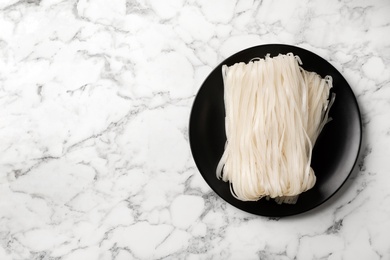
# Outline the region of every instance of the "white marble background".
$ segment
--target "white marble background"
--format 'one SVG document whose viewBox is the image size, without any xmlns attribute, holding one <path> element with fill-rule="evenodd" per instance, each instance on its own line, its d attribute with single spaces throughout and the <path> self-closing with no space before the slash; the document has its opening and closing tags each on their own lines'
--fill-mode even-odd
<svg viewBox="0 0 390 260">
<path fill-rule="evenodd" d="M 390 1 L 342 0 L 321 1 L 185 0 L 82 0 L 74 1 L 46 0 L 1 0 L 0 5 L 0 259 L 68 259 L 265 259 L 390 259 L 390 166 L 389 161 L 390 129 Z M 188 144 L 188 121 L 192 103 L 201 83 L 214 66 L 230 55 L 244 48 L 264 43 L 284 43 L 297 45 L 315 52 L 330 61 L 346 77 L 357 97 L 361 108 L 365 133 L 361 159 L 352 176 L 338 194 L 322 206 L 308 213 L 289 218 L 271 219 L 247 214 L 225 203 L 210 190 L 195 167 Z"/>
</svg>

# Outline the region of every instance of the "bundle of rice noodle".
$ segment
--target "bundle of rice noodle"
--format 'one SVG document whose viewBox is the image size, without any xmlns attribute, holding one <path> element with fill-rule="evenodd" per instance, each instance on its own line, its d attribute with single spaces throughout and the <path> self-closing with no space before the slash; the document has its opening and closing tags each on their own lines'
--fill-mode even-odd
<svg viewBox="0 0 390 260">
<path fill-rule="evenodd" d="M 237 63 L 229 67 L 225 65 L 222 68 L 224 87 L 224 97 L 226 117 L 225 124 L 227 139 L 224 152 L 217 167 L 216 176 L 226 182 L 230 182 L 230 186 L 233 196 L 242 201 L 256 201 L 262 198 L 273 198 L 279 203 L 296 203 L 299 194 L 310 189 L 315 185 L 316 179 L 315 173 L 310 166 L 313 147 L 321 131 L 328 120 L 328 112 L 334 100 L 334 95 L 330 96 L 330 90 L 332 86 L 332 79 L 329 75 L 324 78 L 314 72 L 305 71 L 301 66 L 300 58 L 290 53 L 286 55 L 280 55 L 272 58 L 268 56 L 263 59 L 256 59 L 246 63 Z"/>
</svg>

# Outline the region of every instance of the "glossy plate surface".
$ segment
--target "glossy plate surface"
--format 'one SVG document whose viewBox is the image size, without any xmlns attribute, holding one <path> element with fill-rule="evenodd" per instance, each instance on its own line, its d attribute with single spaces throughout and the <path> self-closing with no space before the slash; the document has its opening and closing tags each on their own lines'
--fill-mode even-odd
<svg viewBox="0 0 390 260">
<path fill-rule="evenodd" d="M 362 136 L 361 117 L 356 99 L 348 83 L 338 71 L 328 62 L 319 56 L 309 51 L 295 46 L 276 44 L 270 44 L 249 48 L 235 54 L 228 58 L 215 68 L 203 83 L 195 99 L 190 116 L 189 135 L 191 150 L 196 164 L 203 177 L 210 187 L 223 199 L 232 205 L 244 211 L 263 216 L 278 217 L 298 214 L 312 209 L 320 205 L 337 192 L 344 183 L 352 171 L 358 157 Z M 264 199 L 254 202 L 245 202 L 235 199 L 230 193 L 229 184 L 217 179 L 215 172 L 217 164 L 223 152 L 226 139 L 224 120 L 225 115 L 223 95 L 224 91 L 223 86 L 221 68 L 224 63 L 229 66 L 239 62 L 247 62 L 256 57 L 263 57 L 268 54 L 272 56 L 289 53 L 289 51 L 299 56 L 303 63 L 302 67 L 306 70 L 316 72 L 322 76 L 331 75 L 333 79 L 333 91 L 336 95 L 336 100 L 330 111 L 330 116 L 334 119 L 326 125 L 320 135 L 314 148 L 311 165 L 315 172 L 317 179 L 316 185 L 310 190 L 300 195 L 298 201 L 295 205 L 277 204 L 272 200 L 268 201 Z"/>
</svg>

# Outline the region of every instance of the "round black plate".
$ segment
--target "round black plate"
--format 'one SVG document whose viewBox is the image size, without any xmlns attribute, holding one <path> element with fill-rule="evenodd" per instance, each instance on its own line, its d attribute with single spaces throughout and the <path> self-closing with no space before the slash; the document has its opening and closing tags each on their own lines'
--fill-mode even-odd
<svg viewBox="0 0 390 260">
<path fill-rule="evenodd" d="M 329 63 L 318 55 L 299 47 L 277 44 L 270 44 L 249 48 L 235 54 L 228 58 L 215 68 L 203 83 L 195 99 L 191 112 L 189 128 L 189 136 L 192 153 L 196 164 L 203 177 L 208 184 L 219 196 L 232 205 L 244 211 L 263 216 L 276 217 L 287 216 L 301 213 L 317 207 L 328 199 L 340 189 L 352 171 L 358 157 L 362 136 L 361 117 L 356 99 L 348 83 L 338 71 Z M 235 199 L 230 193 L 229 184 L 217 179 L 215 173 L 217 164 L 223 152 L 226 139 L 224 120 L 225 115 L 223 95 L 224 91 L 223 86 L 221 68 L 224 63 L 229 66 L 239 62 L 247 62 L 256 57 L 263 57 L 268 54 L 272 56 L 289 53 L 289 51 L 299 56 L 303 63 L 302 67 L 306 70 L 316 72 L 322 76 L 331 75 L 333 79 L 333 91 L 336 95 L 336 99 L 330 111 L 330 116 L 334 119 L 326 125 L 319 137 L 314 148 L 311 165 L 315 172 L 317 179 L 316 185 L 310 190 L 301 194 L 296 205 L 278 205 L 272 200 L 268 201 L 264 199 L 254 202 L 245 202 Z"/>
</svg>

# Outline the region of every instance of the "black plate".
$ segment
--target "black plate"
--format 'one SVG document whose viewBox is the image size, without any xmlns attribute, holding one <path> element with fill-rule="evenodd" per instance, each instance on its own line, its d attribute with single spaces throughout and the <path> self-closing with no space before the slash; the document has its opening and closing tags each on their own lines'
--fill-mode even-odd
<svg viewBox="0 0 390 260">
<path fill-rule="evenodd" d="M 277 217 L 286 216 L 302 213 L 318 206 L 324 202 L 337 192 L 344 183 L 352 171 L 358 157 L 362 136 L 361 117 L 356 99 L 348 83 L 338 71 L 329 63 L 318 55 L 299 47 L 277 44 L 270 44 L 253 47 L 237 53 L 228 58 L 215 68 L 203 83 L 195 99 L 190 116 L 189 136 L 192 153 L 196 164 L 203 177 L 208 184 L 219 196 L 232 205 L 244 211 L 263 216 Z M 254 202 L 245 202 L 235 199 L 230 193 L 229 184 L 217 179 L 215 173 L 217 164 L 223 152 L 226 139 L 224 120 L 225 113 L 223 95 L 224 91 L 223 86 L 221 68 L 224 63 L 229 66 L 239 62 L 247 62 L 256 57 L 263 57 L 268 54 L 272 56 L 289 53 L 289 51 L 299 56 L 303 63 L 302 67 L 306 70 L 316 72 L 322 76 L 331 75 L 333 79 L 333 90 L 336 94 L 336 99 L 330 111 L 330 116 L 334 119 L 326 125 L 319 137 L 314 148 L 311 165 L 315 172 L 317 179 L 316 185 L 310 190 L 300 195 L 298 202 L 294 205 L 278 205 L 272 200 L 268 201 L 264 199 Z"/>
</svg>

